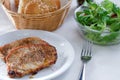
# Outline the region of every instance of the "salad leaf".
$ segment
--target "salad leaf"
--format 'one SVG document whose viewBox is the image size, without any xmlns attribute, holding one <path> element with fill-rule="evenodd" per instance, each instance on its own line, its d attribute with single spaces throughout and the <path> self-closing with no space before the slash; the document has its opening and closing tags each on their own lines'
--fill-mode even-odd
<svg viewBox="0 0 120 80">
<path fill-rule="evenodd" d="M 91 10 L 96 10 L 99 5 L 95 3 L 91 2 L 90 4 L 89 2 L 89 6 Z"/>
<path fill-rule="evenodd" d="M 79 15 L 83 13 L 84 12 L 78 12 L 77 11 L 76 16 L 79 17 Z M 80 18 L 78 18 L 78 19 L 79 19 Z"/>
<path fill-rule="evenodd" d="M 112 24 L 111 25 L 110 27 L 112 31 L 117 32 L 115 31 L 120 31 L 120 21 L 118 22 L 118 21 Z"/>
<path fill-rule="evenodd" d="M 107 0 L 104 0 L 101 4 L 101 6 L 109 12 L 109 13 L 112 12 L 113 6 L 114 5 L 111 1 Z"/>
<path fill-rule="evenodd" d="M 91 25 L 90 28 L 94 30 L 104 31 L 104 30 L 106 26 L 106 24 L 104 23 L 98 22 L 96 23 Z"/>
<path fill-rule="evenodd" d="M 119 35 L 118 33 L 111 33 L 107 35 L 104 35 L 100 33 L 96 33 L 92 32 L 94 33 L 91 32 L 89 34 L 88 32 L 85 36 L 85 38 L 87 38 L 89 40 L 94 42 L 95 43 L 103 45 L 106 45 L 106 43 L 110 43 L 116 41 L 116 40 Z"/>
<path fill-rule="evenodd" d="M 94 0 L 85 0 L 89 3 L 90 3 Z"/>
<path fill-rule="evenodd" d="M 100 4 L 98 4 L 94 2 L 89 1 L 87 7 L 81 10 L 76 13 L 77 18 L 76 19 L 78 22 L 84 26 L 87 26 L 88 27 L 87 30 L 84 31 L 84 34 L 86 38 L 96 43 L 102 44 L 106 44 L 112 42 L 113 40 L 113 42 L 117 40 L 120 36 L 119 31 L 120 33 L 120 7 L 119 7 L 115 4 L 109 0 L 105 0 Z M 108 34 L 109 33 L 110 34 L 104 35 L 103 36 L 104 31 L 106 34 L 106 30 Z"/>
<path fill-rule="evenodd" d="M 111 25 L 114 23 L 118 22 L 118 20 L 120 20 L 119 18 L 110 18 L 107 22 L 107 26 L 108 24 L 110 28 L 110 24 Z"/>
<path fill-rule="evenodd" d="M 118 6 L 114 4 L 113 7 L 113 12 L 118 15 L 116 16 L 120 18 L 120 7 L 116 7 Z"/>
<path fill-rule="evenodd" d="M 96 12 L 95 17 L 97 17 L 99 21 L 104 22 L 105 22 L 109 19 L 108 12 L 102 8 L 100 7 L 99 7 L 94 11 Z"/>
<path fill-rule="evenodd" d="M 101 40 L 105 42 L 104 43 L 110 42 L 116 39 L 119 34 L 117 33 L 109 33 L 111 34 L 107 35 L 102 38 L 104 40 Z"/>
</svg>

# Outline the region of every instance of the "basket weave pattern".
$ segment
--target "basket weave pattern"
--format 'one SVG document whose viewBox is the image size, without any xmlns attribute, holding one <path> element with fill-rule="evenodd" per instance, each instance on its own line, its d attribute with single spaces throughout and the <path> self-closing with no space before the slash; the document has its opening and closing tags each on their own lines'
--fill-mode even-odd
<svg viewBox="0 0 120 80">
<path fill-rule="evenodd" d="M 33 29 L 42 30 L 53 31 L 57 29 L 57 28 L 61 26 L 68 11 L 71 3 L 71 0 L 69 0 L 67 6 L 66 5 L 63 9 L 62 7 L 61 9 L 54 12 L 49 13 L 41 15 L 40 14 L 38 15 L 32 15 L 28 14 L 30 15 L 20 14 L 16 13 L 9 10 L 4 6 L 3 6 L 5 11 L 6 11 L 7 14 L 10 19 L 14 25 L 17 29 Z"/>
</svg>

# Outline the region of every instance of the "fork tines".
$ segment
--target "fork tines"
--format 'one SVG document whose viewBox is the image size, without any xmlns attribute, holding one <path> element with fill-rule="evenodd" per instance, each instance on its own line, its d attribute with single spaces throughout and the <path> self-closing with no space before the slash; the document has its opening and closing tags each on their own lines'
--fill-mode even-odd
<svg viewBox="0 0 120 80">
<path fill-rule="evenodd" d="M 92 43 L 89 41 L 84 41 L 82 50 L 81 55 L 82 56 L 93 56 L 91 55 Z"/>
</svg>

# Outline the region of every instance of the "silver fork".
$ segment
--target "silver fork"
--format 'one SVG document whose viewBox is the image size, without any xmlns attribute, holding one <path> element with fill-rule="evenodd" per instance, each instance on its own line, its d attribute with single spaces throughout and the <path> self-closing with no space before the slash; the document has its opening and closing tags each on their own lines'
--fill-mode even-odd
<svg viewBox="0 0 120 80">
<path fill-rule="evenodd" d="M 83 64 L 82 69 L 81 75 L 80 73 L 79 76 L 80 74 L 79 79 L 80 80 L 85 80 L 86 77 L 85 76 L 86 65 L 88 61 L 90 61 L 92 57 L 91 51 L 92 47 L 92 43 L 88 41 L 85 41 L 84 46 L 83 44 L 83 48 L 81 54 L 81 59 Z"/>
</svg>

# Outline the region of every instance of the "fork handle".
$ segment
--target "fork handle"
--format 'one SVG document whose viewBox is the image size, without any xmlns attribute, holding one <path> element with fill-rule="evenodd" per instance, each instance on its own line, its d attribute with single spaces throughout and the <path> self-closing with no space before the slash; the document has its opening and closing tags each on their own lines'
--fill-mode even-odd
<svg viewBox="0 0 120 80">
<path fill-rule="evenodd" d="M 85 80 L 85 77 L 86 65 L 87 64 L 83 63 L 82 70 L 81 74 L 79 74 L 80 76 L 79 75 L 79 80 Z"/>
</svg>

